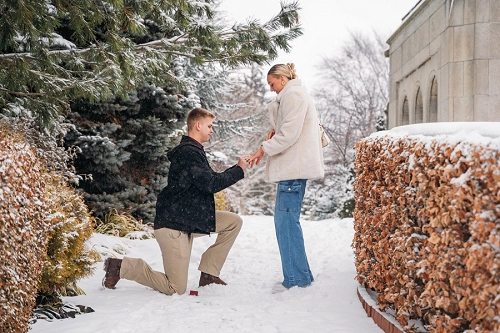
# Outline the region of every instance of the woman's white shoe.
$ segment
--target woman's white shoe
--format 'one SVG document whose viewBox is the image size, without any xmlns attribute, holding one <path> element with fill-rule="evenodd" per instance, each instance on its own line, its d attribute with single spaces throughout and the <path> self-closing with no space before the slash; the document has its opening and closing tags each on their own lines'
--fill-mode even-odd
<svg viewBox="0 0 500 333">
<path fill-rule="evenodd" d="M 280 293 L 285 291 L 289 289 L 290 288 L 285 287 L 281 282 L 279 282 L 275 284 L 272 289 L 272 294 Z"/>
</svg>

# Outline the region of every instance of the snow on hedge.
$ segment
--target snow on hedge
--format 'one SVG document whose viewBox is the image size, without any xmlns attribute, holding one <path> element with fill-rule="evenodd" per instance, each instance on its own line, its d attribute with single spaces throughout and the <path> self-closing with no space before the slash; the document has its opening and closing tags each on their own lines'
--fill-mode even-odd
<svg viewBox="0 0 500 333">
<path fill-rule="evenodd" d="M 500 285 L 500 123 L 491 123 L 438 123 L 403 126 L 371 135 L 356 144 L 356 168 L 354 225 L 356 231 L 353 243 L 356 254 L 357 280 L 378 292 L 379 308 L 393 308 L 398 321 L 407 332 L 415 332 L 417 328 L 408 326 L 409 320 L 419 318 L 430 332 L 450 332 L 466 328 L 476 332 L 500 332 L 500 300 L 497 295 Z"/>
<path fill-rule="evenodd" d="M 28 332 L 28 321 L 34 304 L 43 263 L 43 258 L 48 238 L 48 220 L 45 215 L 46 208 L 38 163 L 35 155 L 28 144 L 12 136 L 0 137 L 0 280 L 0 332 Z"/>
</svg>

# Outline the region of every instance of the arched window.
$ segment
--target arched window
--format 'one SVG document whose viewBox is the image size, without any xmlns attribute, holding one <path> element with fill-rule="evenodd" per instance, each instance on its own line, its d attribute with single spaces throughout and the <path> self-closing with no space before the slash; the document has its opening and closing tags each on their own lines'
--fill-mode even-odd
<svg viewBox="0 0 500 333">
<path fill-rule="evenodd" d="M 407 125 L 410 123 L 409 120 L 409 106 L 407 97 L 406 96 L 403 103 L 402 114 L 402 118 L 401 125 Z"/>
<path fill-rule="evenodd" d="M 421 90 L 422 89 L 418 88 L 415 105 L 415 123 L 423 123 L 423 100 Z"/>
<path fill-rule="evenodd" d="M 437 80 L 435 76 L 432 81 L 431 88 L 430 96 L 429 115 L 429 122 L 437 122 L 438 120 L 438 89 Z"/>
</svg>

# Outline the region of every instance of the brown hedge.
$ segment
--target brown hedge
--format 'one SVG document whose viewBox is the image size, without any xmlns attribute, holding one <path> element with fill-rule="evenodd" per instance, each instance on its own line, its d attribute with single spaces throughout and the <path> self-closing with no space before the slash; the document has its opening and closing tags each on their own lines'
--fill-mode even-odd
<svg viewBox="0 0 500 333">
<path fill-rule="evenodd" d="M 354 216 L 355 237 L 353 241 L 356 257 L 357 280 L 378 292 L 379 308 L 384 309 L 388 307 L 395 310 L 397 320 L 408 333 L 417 329 L 408 325 L 409 319 L 421 319 L 430 332 L 500 332 L 500 179 L 500 151 L 497 143 L 479 145 L 473 142 L 427 137 L 423 138 L 409 137 L 375 136 L 359 141 L 356 145 L 356 180 L 354 188 L 356 205 Z"/>
<path fill-rule="evenodd" d="M 0 132 L 0 276 L 0 332 L 27 332 L 29 328 L 28 322 L 35 300 L 48 238 L 49 223 L 46 217 L 46 208 L 39 166 L 35 155 L 28 144 L 24 143 L 21 138 L 6 134 L 6 128 Z"/>
</svg>

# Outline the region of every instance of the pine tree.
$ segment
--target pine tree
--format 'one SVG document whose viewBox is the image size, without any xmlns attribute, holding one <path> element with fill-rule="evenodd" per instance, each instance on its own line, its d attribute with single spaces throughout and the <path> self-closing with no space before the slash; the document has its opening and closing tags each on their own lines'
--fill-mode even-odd
<svg viewBox="0 0 500 333">
<path fill-rule="evenodd" d="M 254 21 L 241 25 L 225 26 L 215 10 L 209 14 L 204 11 L 190 14 L 186 19 L 192 24 L 181 34 L 178 26 L 162 29 L 155 19 L 144 19 L 145 32 L 131 36 L 131 40 L 137 45 L 161 45 L 157 42 L 166 34 L 172 39 L 178 38 L 180 42 L 197 34 L 189 29 L 202 29 L 198 38 L 203 38 L 203 48 L 200 41 L 187 41 L 183 51 L 169 57 L 163 67 L 166 73 L 156 73 L 158 77 L 134 89 L 126 96 L 115 96 L 105 101 L 94 103 L 88 99 L 81 99 L 72 104 L 67 120 L 74 127 L 66 136 L 66 147 L 77 146 L 79 150 L 75 165 L 78 174 L 89 175 L 78 183 L 89 207 L 97 218 L 102 218 L 112 210 L 129 214 L 148 223 L 153 222 L 156 198 L 159 192 L 166 184 L 168 169 L 166 152 L 178 143 L 184 125 L 187 112 L 195 106 L 200 105 L 215 111 L 229 107 L 218 96 L 227 93 L 227 77 L 232 66 L 251 63 L 261 63 L 274 57 L 278 48 L 288 49 L 288 40 L 300 35 L 300 29 L 295 20 L 298 8 L 295 4 L 284 5 L 281 13 L 270 21 L 262 25 Z"/>
<path fill-rule="evenodd" d="M 14 2 L 3 0 L 0 5 L 0 105 L 2 112 L 12 115 L 19 114 L 19 108 L 23 108 L 35 114 L 46 124 L 57 119 L 57 115 L 67 111 L 71 101 L 85 99 L 91 102 L 104 101 L 110 98 L 127 98 L 130 91 L 147 84 L 163 87 L 167 85 L 186 83 L 176 76 L 174 62 L 180 58 L 189 59 L 192 64 L 214 63 L 224 66 L 234 67 L 241 64 L 263 63 L 277 56 L 278 49 L 290 50 L 289 41 L 302 33 L 298 21 L 298 3 L 282 4 L 281 12 L 264 25 L 255 20 L 242 24 L 226 25 L 214 19 L 218 3 L 213 0 L 192 1 L 188 0 L 117 0 L 110 3 L 88 0 L 49 1 L 29 0 Z"/>
<path fill-rule="evenodd" d="M 74 127 L 66 136 L 65 145 L 78 147 L 79 151 L 75 166 L 78 174 L 89 175 L 79 182 L 79 187 L 82 191 L 86 202 L 96 217 L 103 219 L 106 214 L 115 209 L 121 213 L 125 212 L 146 223 L 152 222 L 154 218 L 156 197 L 161 189 L 166 185 L 169 164 L 165 153 L 178 143 L 185 123 L 184 119 L 188 111 L 198 102 L 197 98 L 191 98 L 175 93 L 175 88 L 165 89 L 152 86 L 146 86 L 139 89 L 126 101 L 116 99 L 106 102 L 91 105 L 88 101 L 72 104 L 72 110 L 67 119 Z"/>
<path fill-rule="evenodd" d="M 13 119 L 36 118 L 39 123 L 30 127 L 30 135 L 39 155 L 48 169 L 63 177 L 62 184 L 79 181 L 75 173 L 85 173 L 87 177 L 79 182 L 86 191 L 86 199 L 94 198 L 94 203 L 103 202 L 102 211 L 117 207 L 136 212 L 138 216 L 150 221 L 155 194 L 164 185 L 167 166 L 164 156 L 167 148 L 175 144 L 187 110 L 201 101 L 194 88 L 200 77 L 184 75 L 186 63 L 194 73 L 212 66 L 223 69 L 256 63 L 261 64 L 276 57 L 279 49 L 290 50 L 289 41 L 301 35 L 301 29 L 297 19 L 299 8 L 296 2 L 282 5 L 282 11 L 268 22 L 261 24 L 256 21 L 229 25 L 217 19 L 217 2 L 213 0 L 149 0 L 115 0 L 108 2 L 85 0 L 34 0 L 14 1 L 0 0 L 0 115 Z M 77 154 L 76 171 L 71 167 L 71 157 Z M 63 137 L 67 138 L 66 149 L 62 143 Z M 207 92 L 205 100 L 210 101 L 210 96 Z M 77 257 L 82 253 L 73 253 Z"/>
</svg>

